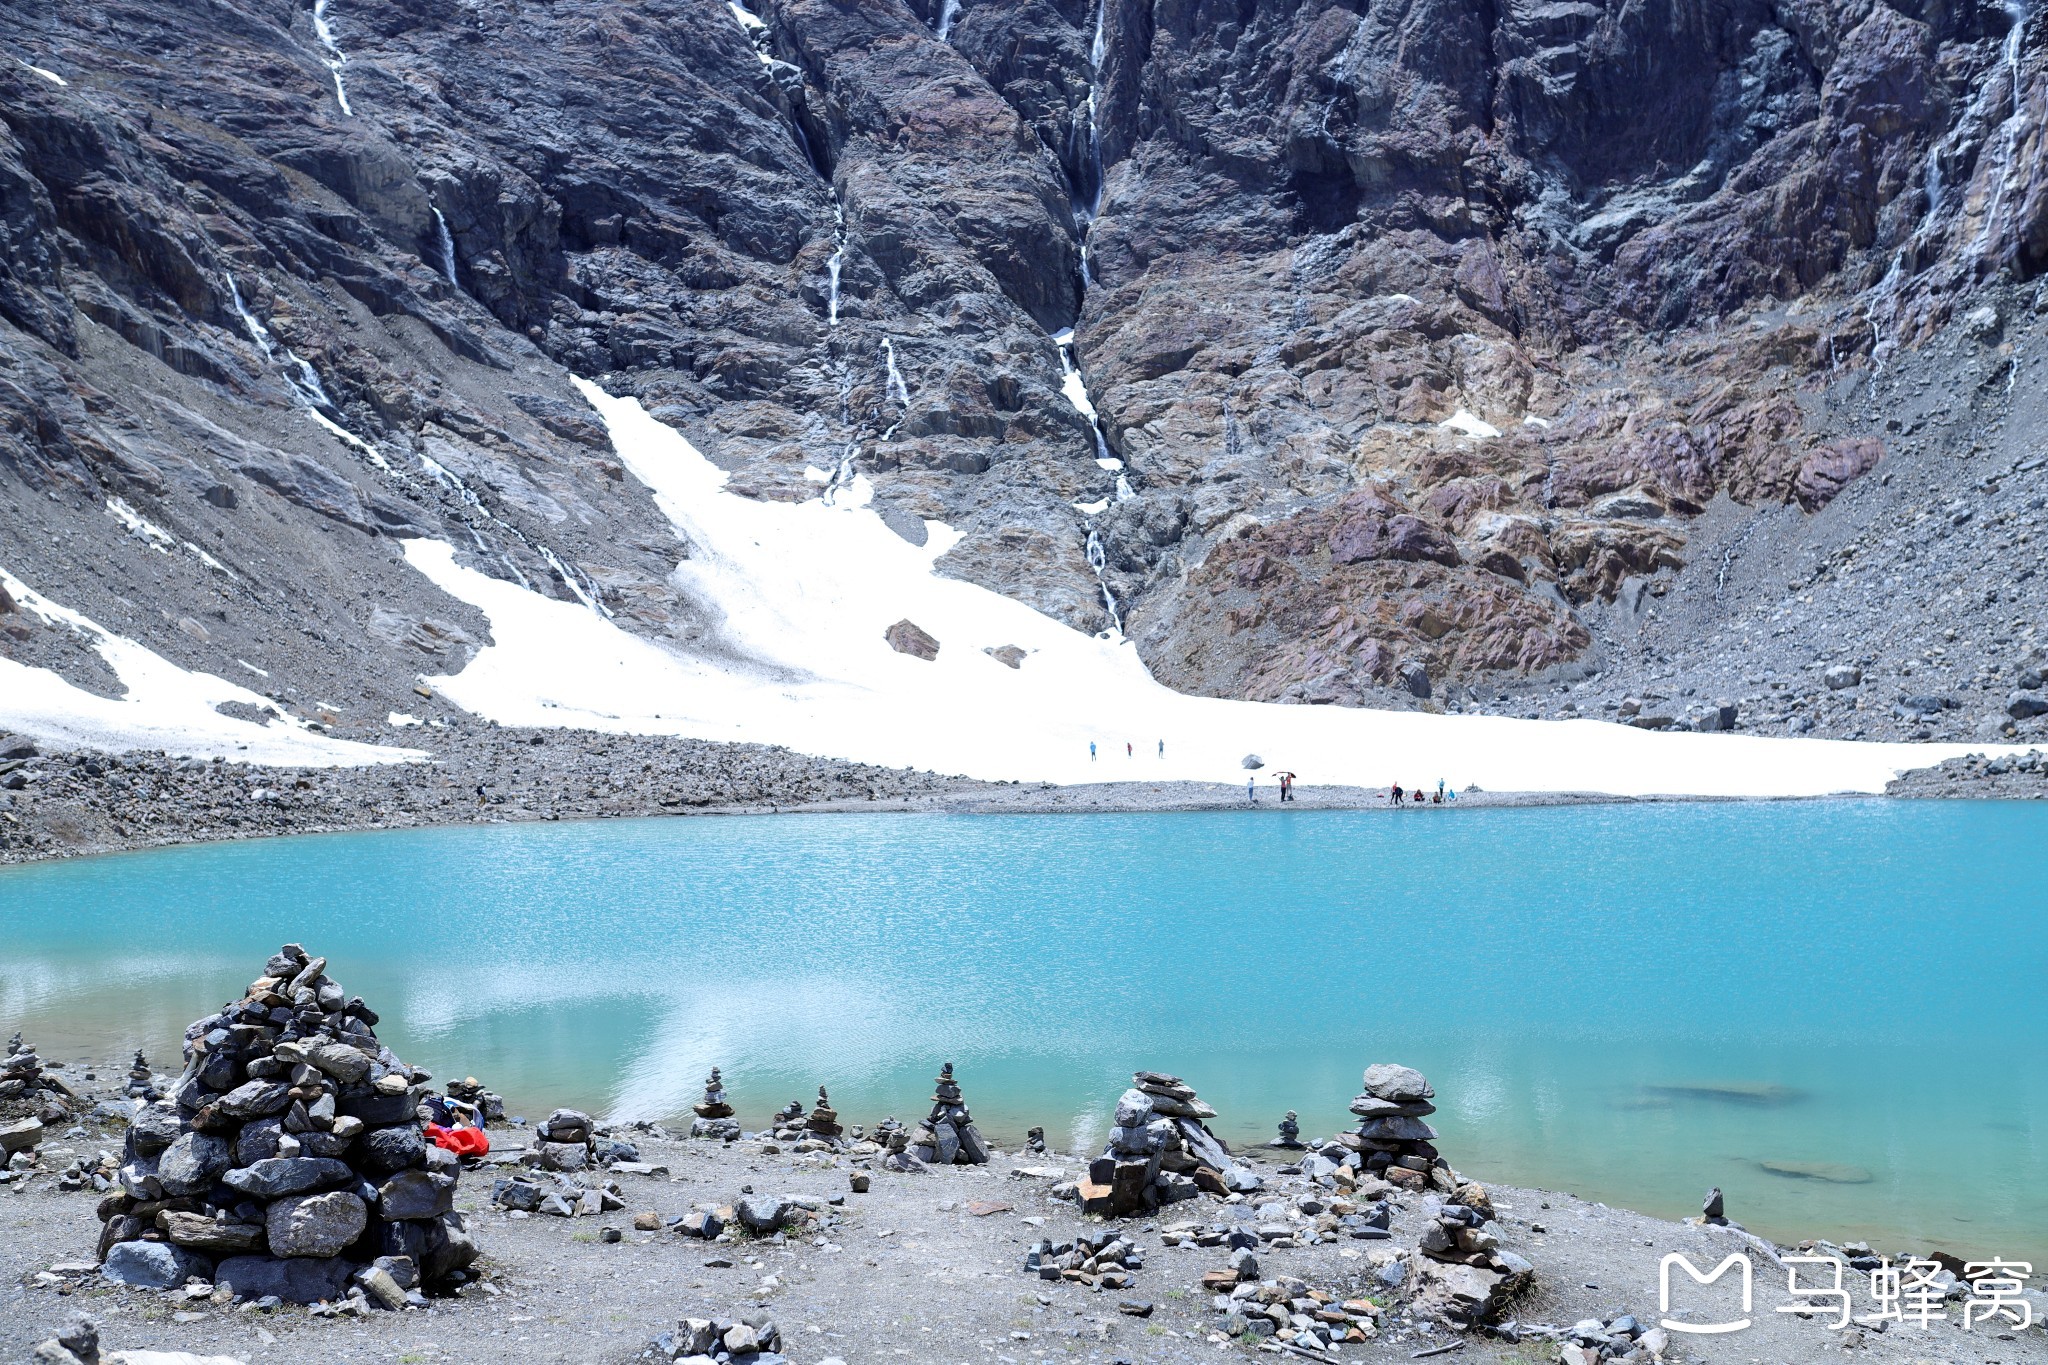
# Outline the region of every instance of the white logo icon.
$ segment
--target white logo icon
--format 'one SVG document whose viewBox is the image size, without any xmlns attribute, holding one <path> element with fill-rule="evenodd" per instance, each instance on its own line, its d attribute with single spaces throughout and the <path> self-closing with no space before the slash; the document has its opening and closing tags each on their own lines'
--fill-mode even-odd
<svg viewBox="0 0 2048 1365">
<path fill-rule="evenodd" d="M 1696 1285 L 1710 1285 L 1733 1267 L 1740 1271 L 1741 1308 L 1745 1316 L 1753 1310 L 1753 1267 L 1746 1254 L 1732 1252 L 1710 1272 L 1703 1273 L 1681 1253 L 1669 1253 L 1661 1259 L 1659 1271 L 1659 1312 L 1668 1315 L 1671 1311 L 1671 1273 L 1674 1265 L 1682 1268 Z M 1691 1334 L 1722 1334 L 1746 1329 L 1753 1324 L 1748 1315 L 1735 1321 L 1703 1324 L 1682 1322 L 1666 1316 L 1660 1319 L 1661 1326 L 1670 1331 Z"/>
</svg>

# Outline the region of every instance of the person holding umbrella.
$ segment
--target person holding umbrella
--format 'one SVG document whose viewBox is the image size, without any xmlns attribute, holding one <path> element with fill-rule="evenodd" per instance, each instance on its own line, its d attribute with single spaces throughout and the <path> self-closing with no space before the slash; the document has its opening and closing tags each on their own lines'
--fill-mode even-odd
<svg viewBox="0 0 2048 1365">
<path fill-rule="evenodd" d="M 1276 774 L 1280 787 L 1280 800 L 1284 802 L 1293 801 L 1292 784 L 1297 776 L 1290 771 L 1285 771 Z"/>
</svg>

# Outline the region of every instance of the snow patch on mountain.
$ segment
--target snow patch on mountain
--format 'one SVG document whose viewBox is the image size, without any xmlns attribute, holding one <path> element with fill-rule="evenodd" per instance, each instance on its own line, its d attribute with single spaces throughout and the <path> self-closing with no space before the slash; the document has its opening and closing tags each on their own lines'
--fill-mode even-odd
<svg viewBox="0 0 2048 1365">
<path fill-rule="evenodd" d="M 463 566 L 444 541 L 407 541 L 406 559 L 440 587 L 488 616 L 493 641 L 458 674 L 427 680 L 451 702 L 501 724 L 569 727 L 781 745 L 810 754 L 1001 780 L 1077 783 L 1117 780 L 1243 781 L 1247 753 L 1317 784 L 1482 786 L 1489 791 L 1580 791 L 1623 795 L 1796 796 L 1879 791 L 1898 773 L 1970 752 L 1965 746 L 1877 744 L 1705 734 L 1662 734 L 1596 721 L 1553 722 L 1237 702 L 1175 694 L 1154 681 L 1127 641 L 1083 635 L 1003 595 L 935 573 L 935 547 L 958 539 L 937 522 L 925 548 L 911 546 L 867 506 L 755 501 L 726 490 L 727 475 L 641 405 L 577 381 L 606 423 L 618 454 L 691 548 L 672 581 L 721 619 L 720 657 L 688 655 L 621 630 L 613 621 Z M 884 636 L 907 620 L 940 643 L 934 660 L 897 652 Z M 1008 645 L 1023 655 L 1014 669 L 993 654 Z"/>
<path fill-rule="evenodd" d="M 421 751 L 373 746 L 336 739 L 313 731 L 289 715 L 263 725 L 221 714 L 216 708 L 228 702 L 275 710 L 270 699 L 207 673 L 186 670 L 150 650 L 49 599 L 0 568 L 0 584 L 22 609 L 48 626 L 67 627 L 80 633 L 119 679 L 127 694 L 112 700 L 78 688 L 54 672 L 0 657 L 0 727 L 50 744 L 113 751 L 154 750 L 180 756 L 221 757 L 262 765 L 328 767 L 411 762 L 429 757 Z"/>
</svg>

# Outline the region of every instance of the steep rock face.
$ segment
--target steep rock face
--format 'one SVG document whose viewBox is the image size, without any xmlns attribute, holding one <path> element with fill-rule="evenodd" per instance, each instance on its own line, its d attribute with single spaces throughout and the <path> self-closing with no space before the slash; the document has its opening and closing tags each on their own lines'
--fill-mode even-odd
<svg viewBox="0 0 2048 1365">
<path fill-rule="evenodd" d="M 1092 631 L 1109 625 L 1104 586 L 1154 672 L 1185 689 L 1291 700 L 1410 704 L 1454 686 L 1598 661 L 1620 596 L 1684 573 L 1695 518 L 1718 498 L 1816 513 L 1913 436 L 1837 390 L 1941 332 L 1987 285 L 2030 279 L 2048 263 L 2048 134 L 2040 25 L 1998 6 L 1685 0 L 1530 5 L 1166 0 L 760 0 L 754 10 L 697 0 L 357 0 L 106 6 L 0 0 L 11 45 L 0 67 L 0 491 L 14 510 L 0 564 L 184 663 L 274 670 L 280 703 L 372 728 L 430 660 L 442 672 L 483 634 L 475 616 L 426 586 L 399 559 L 405 536 L 450 538 L 483 570 L 579 599 L 677 647 L 718 652 L 718 625 L 667 581 L 680 548 L 616 462 L 564 369 L 639 395 L 761 498 L 806 498 L 865 474 L 887 522 L 915 540 L 932 517 L 966 533 L 940 564 Z M 1064 328 L 1105 443 L 1062 386 Z M 17 657 L 59 658 L 61 647 L 8 636 Z M 164 535 L 135 534 L 114 499 Z"/>
</svg>

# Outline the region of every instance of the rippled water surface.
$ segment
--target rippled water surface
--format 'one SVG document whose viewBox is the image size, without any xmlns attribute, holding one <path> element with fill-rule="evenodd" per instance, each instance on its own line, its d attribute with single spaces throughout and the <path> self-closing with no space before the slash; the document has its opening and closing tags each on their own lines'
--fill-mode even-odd
<svg viewBox="0 0 2048 1365">
<path fill-rule="evenodd" d="M 1781 1237 L 1824 1235 L 2048 1261 L 2048 805 L 1839 802 L 1507 810 L 978 817 L 829 815 L 514 826 L 316 837 L 197 847 L 0 871 L 0 1031 L 23 1027 L 48 1057 L 113 1059 L 137 1045 L 170 1067 L 185 1022 L 237 995 L 280 941 L 301 940 L 384 1014 L 386 1040 L 439 1075 L 473 1074 L 527 1110 L 574 1102 L 628 1118 L 677 1114 L 716 1062 L 749 1125 L 824 1082 L 848 1124 L 916 1113 L 939 1061 L 954 1060 L 976 1116 L 999 1137 L 1042 1123 L 1061 1147 L 1099 1141 L 1108 1108 L 1135 1066 L 1180 1072 L 1218 1109 L 1227 1140 L 1262 1140 L 1290 1107 L 1312 1134 L 1336 1130 L 1367 1061 L 1418 1065 L 1438 1087 L 1442 1147 L 1461 1170 L 1678 1216 L 1719 1184 L 1735 1217 Z"/>
</svg>

